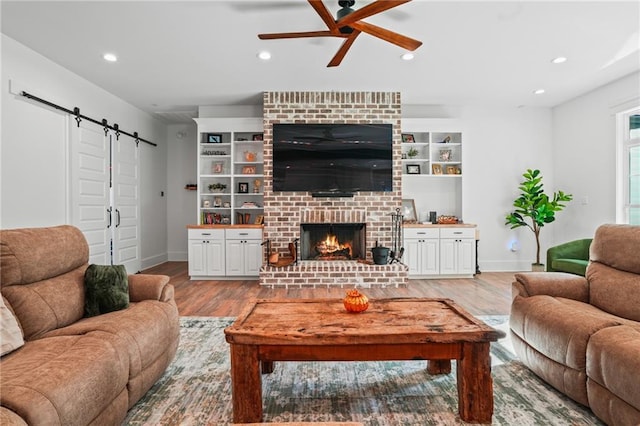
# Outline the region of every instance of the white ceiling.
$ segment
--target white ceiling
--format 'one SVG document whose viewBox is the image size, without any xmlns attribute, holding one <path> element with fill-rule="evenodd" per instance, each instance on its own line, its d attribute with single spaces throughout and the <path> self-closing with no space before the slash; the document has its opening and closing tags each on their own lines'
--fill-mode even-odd
<svg viewBox="0 0 640 426">
<path fill-rule="evenodd" d="M 305 0 L 267 1 L 7 1 L 1 3 L 1 32 L 132 104 L 169 122 L 185 121 L 199 105 L 260 105 L 262 91 L 401 91 L 403 105 L 456 105 L 473 104 L 551 107 L 640 69 L 640 1 L 534 1 L 468 2 L 415 0 L 366 20 L 371 23 L 423 41 L 412 62 L 401 61 L 402 48 L 362 33 L 338 68 L 325 68 L 343 41 L 335 38 L 316 38 L 262 41 L 257 38 L 258 33 L 323 30 L 327 27 Z M 120 61 L 108 64 L 101 58 L 104 52 L 116 52 Z M 274 58 L 267 62 L 259 61 L 257 52 L 268 49 Z M 550 63 L 555 56 L 566 56 L 569 60 L 560 66 Z M 332 14 L 338 9 L 337 0 L 324 0 Z M 532 94 L 538 88 L 547 90 L 542 96 Z M 355 9 L 371 1 L 357 0 Z"/>
</svg>

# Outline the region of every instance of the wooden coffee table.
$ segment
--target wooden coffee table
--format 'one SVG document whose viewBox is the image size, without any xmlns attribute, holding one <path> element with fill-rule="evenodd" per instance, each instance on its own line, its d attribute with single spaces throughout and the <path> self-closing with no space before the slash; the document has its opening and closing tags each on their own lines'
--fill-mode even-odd
<svg viewBox="0 0 640 426">
<path fill-rule="evenodd" d="M 234 423 L 253 423 L 262 421 L 261 366 L 264 373 L 273 371 L 273 361 L 371 361 L 394 360 L 428 360 L 427 368 L 430 374 L 450 373 L 452 358 L 457 361 L 458 408 L 461 419 L 467 422 L 490 423 L 493 411 L 493 388 L 490 359 L 490 343 L 506 335 L 502 332 L 494 329 L 477 319 L 448 299 L 399 298 L 373 300 L 366 312 L 358 314 L 347 313 L 340 299 L 300 299 L 259 300 L 249 306 L 225 332 L 226 340 L 230 343 L 233 410 Z"/>
</svg>

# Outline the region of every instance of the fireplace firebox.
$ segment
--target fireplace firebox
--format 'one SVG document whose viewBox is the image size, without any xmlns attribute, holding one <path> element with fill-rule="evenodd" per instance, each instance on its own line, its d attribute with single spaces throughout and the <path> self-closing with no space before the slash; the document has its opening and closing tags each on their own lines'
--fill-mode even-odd
<svg viewBox="0 0 640 426">
<path fill-rule="evenodd" d="M 325 223 L 313 223 L 309 224 L 301 224 L 300 255 L 300 260 L 349 260 L 364 259 L 366 256 L 366 225 L 363 223 L 333 223 L 329 224 Z"/>
</svg>

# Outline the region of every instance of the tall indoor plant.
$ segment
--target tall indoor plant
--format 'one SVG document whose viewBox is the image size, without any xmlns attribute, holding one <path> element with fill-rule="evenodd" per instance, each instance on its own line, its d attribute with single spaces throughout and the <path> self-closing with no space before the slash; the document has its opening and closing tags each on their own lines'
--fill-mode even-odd
<svg viewBox="0 0 640 426">
<path fill-rule="evenodd" d="M 513 229 L 524 226 L 530 229 L 535 235 L 537 249 L 536 252 L 536 261 L 534 265 L 541 267 L 540 256 L 540 244 L 539 235 L 541 230 L 545 225 L 554 221 L 556 212 L 560 211 L 565 207 L 564 203 L 572 200 L 572 194 L 566 194 L 562 191 L 554 192 L 552 199 L 544 193 L 542 180 L 542 176 L 539 170 L 534 170 L 529 169 L 522 175 L 525 179 L 519 186 L 521 193 L 513 204 L 516 209 L 507 215 L 505 225 L 509 225 Z"/>
</svg>

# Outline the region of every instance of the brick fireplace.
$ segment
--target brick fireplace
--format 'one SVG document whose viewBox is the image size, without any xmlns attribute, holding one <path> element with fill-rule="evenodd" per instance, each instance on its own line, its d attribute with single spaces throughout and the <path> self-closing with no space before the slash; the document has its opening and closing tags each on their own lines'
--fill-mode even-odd
<svg viewBox="0 0 640 426">
<path fill-rule="evenodd" d="M 381 246 L 392 247 L 392 215 L 401 205 L 401 130 L 400 125 L 401 111 L 400 94 L 396 92 L 264 92 L 264 225 L 263 238 L 271 241 L 271 247 L 281 253 L 287 253 L 288 244 L 296 239 L 300 243 L 303 236 L 302 225 L 324 224 L 328 226 L 340 224 L 362 224 L 364 251 L 368 263 L 372 260 L 371 249 L 377 241 Z M 391 192 L 359 192 L 348 198 L 314 198 L 309 192 L 273 192 L 273 170 L 272 131 L 274 123 L 345 123 L 368 124 L 384 123 L 393 125 L 393 187 Z M 322 286 L 341 285 L 351 288 L 356 283 L 360 286 L 395 286 L 406 285 L 407 269 L 404 264 L 374 265 L 353 260 L 337 258 L 329 260 L 300 260 L 298 264 L 280 268 L 264 265 L 260 272 L 260 284 L 267 286 Z"/>
</svg>

